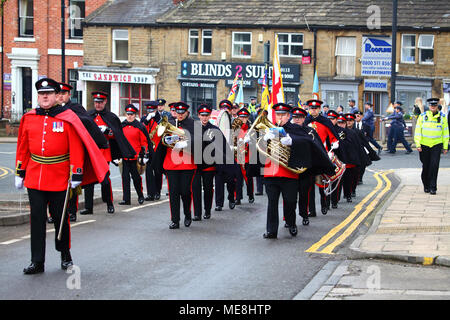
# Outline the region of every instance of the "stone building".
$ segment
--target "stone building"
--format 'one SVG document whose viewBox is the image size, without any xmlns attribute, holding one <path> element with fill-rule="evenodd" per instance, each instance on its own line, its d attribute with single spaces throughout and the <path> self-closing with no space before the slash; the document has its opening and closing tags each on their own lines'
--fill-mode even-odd
<svg viewBox="0 0 450 320">
<path fill-rule="evenodd" d="M 319 74 L 320 98 L 332 108 L 340 105 L 347 106 L 349 99 L 353 99 L 362 111 L 365 100 L 374 103 L 376 115 L 384 114 L 390 101 L 392 35 L 392 1 L 312 1 L 290 0 L 271 1 L 203 0 L 171 1 L 147 1 L 118 0 L 108 3 L 100 10 L 86 19 L 84 67 L 79 69 L 79 76 L 87 96 L 91 90 L 104 89 L 111 93 L 111 109 L 120 114 L 123 106 L 130 102 L 141 103 L 147 99 L 165 98 L 168 102 L 183 100 L 195 107 L 203 101 L 215 105 L 228 94 L 236 72 L 241 72 L 245 81 L 244 86 L 245 102 L 254 94 L 260 100 L 264 61 L 264 44 L 270 42 L 270 62 L 273 57 L 275 35 L 279 35 L 279 48 L 286 102 L 306 101 L 312 97 L 314 70 Z M 450 62 L 450 14 L 447 0 L 429 1 L 412 0 L 398 2 L 397 63 L 396 100 L 401 100 L 409 113 L 415 98 L 445 97 L 449 103 Z"/>
<path fill-rule="evenodd" d="M 3 85 L 0 95 L 2 104 L 2 111 L 1 118 L 8 119 L 15 121 L 19 120 L 25 111 L 37 105 L 37 94 L 33 84 L 42 77 L 51 77 L 58 81 L 62 80 L 62 47 L 61 16 L 61 0 L 9 0 L 3 1 L 1 51 L 3 63 L 2 67 Z M 78 73 L 77 69 L 83 64 L 83 30 L 82 23 L 85 17 L 93 12 L 107 0 L 65 0 L 65 81 L 71 83 L 75 88 L 72 93 L 72 99 L 81 101 L 82 93 L 76 87 Z"/>
</svg>

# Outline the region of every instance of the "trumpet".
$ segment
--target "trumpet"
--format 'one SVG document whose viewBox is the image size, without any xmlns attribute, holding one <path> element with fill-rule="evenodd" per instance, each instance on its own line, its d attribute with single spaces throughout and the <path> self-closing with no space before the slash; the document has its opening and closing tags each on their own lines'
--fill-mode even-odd
<svg viewBox="0 0 450 320">
<path fill-rule="evenodd" d="M 267 142 L 267 149 L 262 145 L 263 137 L 258 138 L 256 146 L 258 151 L 262 153 L 264 156 L 268 157 L 273 161 L 278 163 L 285 168 L 297 174 L 300 174 L 306 171 L 308 169 L 303 167 L 299 168 L 298 167 L 292 168 L 288 166 L 291 150 L 290 146 L 286 146 L 282 144 L 278 138 L 272 139 Z M 265 114 L 261 112 L 261 115 L 256 119 L 253 127 L 259 130 L 269 131 L 272 128 L 279 128 L 270 122 Z"/>
<path fill-rule="evenodd" d="M 179 128 L 169 122 L 167 116 L 164 116 L 160 123 L 158 125 L 151 133 L 152 138 L 156 131 L 157 137 L 161 137 L 161 143 L 167 147 L 172 148 L 174 148 L 176 142 L 180 141 L 187 140 L 185 132 L 182 128 Z M 180 138 L 176 139 L 172 139 L 171 142 L 167 143 L 165 138 L 171 136 L 177 136 Z"/>
</svg>

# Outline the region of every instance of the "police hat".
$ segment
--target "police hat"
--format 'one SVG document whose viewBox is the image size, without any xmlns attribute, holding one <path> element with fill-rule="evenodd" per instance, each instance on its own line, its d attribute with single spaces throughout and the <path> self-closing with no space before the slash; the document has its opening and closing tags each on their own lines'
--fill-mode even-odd
<svg viewBox="0 0 450 320">
<path fill-rule="evenodd" d="M 394 103 L 399 105 L 400 106 L 404 104 L 400 101 L 397 101 Z"/>
<path fill-rule="evenodd" d="M 307 111 L 302 108 L 298 107 L 294 107 L 293 109 L 292 107 L 291 114 L 292 112 L 292 117 L 306 117 L 307 115 Z"/>
<path fill-rule="evenodd" d="M 226 108 L 230 109 L 232 108 L 232 104 L 229 100 L 225 99 L 219 102 L 219 108 Z"/>
<path fill-rule="evenodd" d="M 128 104 L 130 105 L 125 106 L 125 112 L 128 114 L 135 114 L 139 112 L 138 108 L 132 104 Z"/>
<path fill-rule="evenodd" d="M 429 98 L 431 99 L 427 99 L 427 103 L 431 106 L 437 106 L 439 103 L 439 99 L 437 98 Z"/>
<path fill-rule="evenodd" d="M 59 83 L 52 79 L 48 78 L 44 78 L 39 80 L 35 83 L 35 86 L 37 90 L 38 93 L 43 92 L 53 92 L 58 93 L 61 91 L 61 87 Z"/>
<path fill-rule="evenodd" d="M 166 100 L 164 99 L 157 99 L 158 102 L 160 106 L 162 106 L 166 104 Z"/>
<path fill-rule="evenodd" d="M 92 92 L 92 96 L 94 100 L 94 102 L 103 102 L 106 98 L 107 100 L 108 94 L 100 91 L 95 91 L 97 92 Z"/>
<path fill-rule="evenodd" d="M 198 114 L 201 115 L 206 116 L 211 114 L 212 110 L 211 106 L 210 106 L 206 104 L 202 104 L 198 106 Z"/>
<path fill-rule="evenodd" d="M 249 117 L 250 115 L 250 113 L 247 108 L 244 107 L 240 109 L 237 113 L 238 116 L 241 117 Z"/>
<path fill-rule="evenodd" d="M 397 109 L 401 112 L 403 112 L 403 108 L 399 106 L 396 106 L 395 109 Z"/>
<path fill-rule="evenodd" d="M 359 111 L 355 111 L 354 114 L 357 115 L 363 115 L 363 112 L 362 112 L 358 110 Z"/>
<path fill-rule="evenodd" d="M 257 100 L 257 97 L 255 96 L 250 96 L 250 100 Z"/>
<path fill-rule="evenodd" d="M 153 110 L 156 109 L 159 104 L 159 102 L 157 101 L 148 101 L 147 103 L 146 101 L 144 105 L 148 108 L 147 109 Z"/>
<path fill-rule="evenodd" d="M 313 100 L 308 100 L 306 103 L 306 105 L 310 108 L 320 108 L 323 103 L 322 101 L 315 99 L 311 99 Z"/>
<path fill-rule="evenodd" d="M 73 88 L 71 85 L 64 83 L 60 83 L 60 91 L 66 91 L 70 92 Z"/>
<path fill-rule="evenodd" d="M 288 104 L 284 103 L 277 103 L 271 108 L 277 113 L 283 113 L 290 112 L 292 108 L 292 106 Z"/>
<path fill-rule="evenodd" d="M 333 110 L 329 110 L 327 114 L 327 117 L 330 119 L 334 119 L 338 118 L 339 114 L 335 111 Z"/>
</svg>

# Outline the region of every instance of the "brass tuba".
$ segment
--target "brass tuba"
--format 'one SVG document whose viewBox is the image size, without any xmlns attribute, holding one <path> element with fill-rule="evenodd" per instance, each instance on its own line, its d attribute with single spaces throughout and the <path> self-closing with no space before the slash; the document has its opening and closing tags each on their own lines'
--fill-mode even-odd
<svg viewBox="0 0 450 320">
<path fill-rule="evenodd" d="M 233 138 L 233 145 L 232 147 L 234 152 L 234 156 L 237 161 L 238 164 L 242 164 L 242 166 L 245 162 L 245 144 L 243 141 L 239 141 L 238 138 L 239 132 L 243 124 L 242 120 L 238 118 L 235 118 L 231 126 Z"/>
<path fill-rule="evenodd" d="M 167 147 L 172 148 L 174 148 L 176 142 L 180 141 L 187 140 L 185 133 L 185 131 L 181 128 L 179 128 L 169 122 L 167 116 L 164 116 L 156 128 L 152 131 L 151 136 L 152 138 L 155 132 L 156 132 L 157 136 L 162 138 L 161 139 L 161 143 Z M 173 136 L 171 135 L 177 135 L 179 136 L 179 140 L 173 143 L 169 144 L 168 145 L 165 141 L 165 137 L 169 136 Z"/>
<path fill-rule="evenodd" d="M 283 145 L 277 137 L 274 139 L 267 141 L 267 148 L 263 144 L 263 136 L 257 139 L 257 145 L 256 143 L 257 150 L 270 159 L 275 162 L 294 173 L 300 174 L 306 171 L 308 169 L 303 167 L 299 168 L 292 168 L 288 166 L 288 163 L 291 151 L 290 146 Z M 262 112 L 255 121 L 252 127 L 261 130 L 267 131 L 271 128 L 277 127 L 272 123 L 269 120 L 264 112 Z"/>
</svg>

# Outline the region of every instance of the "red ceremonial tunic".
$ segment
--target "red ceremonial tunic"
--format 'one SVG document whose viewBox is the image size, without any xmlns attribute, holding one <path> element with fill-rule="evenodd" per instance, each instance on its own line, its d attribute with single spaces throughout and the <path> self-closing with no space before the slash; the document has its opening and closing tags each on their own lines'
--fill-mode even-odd
<svg viewBox="0 0 450 320">
<path fill-rule="evenodd" d="M 197 167 L 193 160 L 193 156 L 188 153 L 181 150 L 174 150 L 170 148 L 167 148 L 167 152 L 164 161 L 163 166 L 164 170 L 195 170 Z"/>
<path fill-rule="evenodd" d="M 277 177 L 281 177 L 294 179 L 298 179 L 298 175 L 287 169 L 277 163 L 275 163 L 268 158 L 267 158 L 264 170 L 264 177 L 266 178 Z"/>
<path fill-rule="evenodd" d="M 242 138 L 243 140 L 245 136 L 246 135 L 248 130 L 249 130 L 249 126 L 247 123 L 242 125 L 240 131 L 238 135 L 238 139 Z M 246 142 L 245 147 L 245 163 L 249 163 L 250 155 L 248 142 L 247 144 Z M 239 153 L 239 150 L 238 151 Z"/>
<path fill-rule="evenodd" d="M 326 142 L 327 136 L 329 139 L 330 144 L 331 144 L 339 140 L 337 140 L 337 139 L 327 126 L 323 125 L 323 124 L 316 121 L 314 121 L 308 126 L 310 126 L 315 129 L 319 136 L 327 151 L 329 151 L 327 147 Z"/>
<path fill-rule="evenodd" d="M 28 188 L 44 191 L 63 191 L 67 189 L 70 169 L 70 165 L 73 165 L 72 173 L 80 175 L 83 174 L 83 167 L 85 155 L 85 150 L 81 139 L 70 122 L 59 119 L 46 115 L 29 114 L 21 118 L 20 138 L 18 141 L 16 157 L 16 166 L 17 172 L 25 170 L 24 186 Z M 58 162 L 56 163 L 45 163 L 47 162 Z"/>
<path fill-rule="evenodd" d="M 152 118 L 147 125 L 145 125 L 149 134 L 157 127 L 158 123 Z M 153 145 L 153 149 L 155 152 L 157 148 L 161 139 L 162 138 L 158 137 L 156 130 L 152 138 L 151 139 Z"/>
<path fill-rule="evenodd" d="M 105 159 L 108 163 L 112 161 L 111 150 L 109 146 L 107 149 L 100 149 Z M 97 115 L 94 120 L 98 127 L 99 126 L 107 126 L 107 124 L 105 123 L 100 115 Z M 105 136 L 108 141 L 115 138 L 114 137 L 112 130 L 107 134 L 105 134 Z"/>
<path fill-rule="evenodd" d="M 132 146 L 136 153 L 135 157 L 133 158 L 127 158 L 124 160 L 136 160 L 138 157 L 142 147 L 146 149 L 148 144 L 147 139 L 143 132 L 139 129 L 131 125 L 126 125 L 128 126 L 123 127 L 123 132 L 125 136 L 129 142 Z"/>
</svg>

